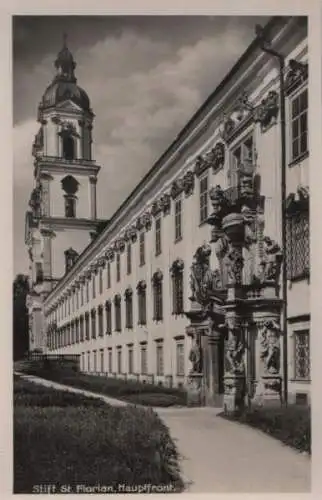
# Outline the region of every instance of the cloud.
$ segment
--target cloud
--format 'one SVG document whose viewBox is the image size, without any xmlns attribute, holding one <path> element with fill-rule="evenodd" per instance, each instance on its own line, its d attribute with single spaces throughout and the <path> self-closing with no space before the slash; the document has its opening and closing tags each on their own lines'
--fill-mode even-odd
<svg viewBox="0 0 322 500">
<path fill-rule="evenodd" d="M 119 36 L 109 37 L 88 48 L 80 48 L 74 55 L 78 64 L 76 71 L 79 83 L 88 93 L 96 117 L 94 127 L 94 156 L 102 166 L 98 184 L 98 216 L 104 218 L 109 218 L 124 199 L 162 153 L 197 109 L 218 84 L 245 48 L 249 35 L 243 26 L 204 38 L 201 33 L 199 41 L 174 48 L 168 40 L 155 40 L 150 36 L 124 30 Z M 15 242 L 18 247 L 22 247 L 24 213 L 32 185 L 33 165 L 31 150 L 33 137 L 37 130 L 36 119 L 29 119 L 15 127 L 14 134 L 15 155 L 14 160 L 15 171 L 14 176 L 15 188 L 20 195 L 15 208 Z M 49 55 L 35 66 L 19 86 L 25 90 L 24 99 L 33 99 L 35 107 L 52 76 L 52 65 L 55 55 Z M 20 250 L 15 257 L 16 271 L 26 269 L 27 263 Z M 35 86 L 37 86 L 37 95 L 35 98 Z"/>
</svg>

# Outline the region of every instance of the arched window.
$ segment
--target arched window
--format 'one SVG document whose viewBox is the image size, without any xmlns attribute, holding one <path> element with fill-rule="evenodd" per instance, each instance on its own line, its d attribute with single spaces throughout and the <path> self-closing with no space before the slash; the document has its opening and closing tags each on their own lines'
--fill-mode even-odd
<svg viewBox="0 0 322 500">
<path fill-rule="evenodd" d="M 65 136 L 62 138 L 63 154 L 63 158 L 67 160 L 71 160 L 75 159 L 75 142 L 73 137 L 69 135 L 70 136 Z"/>
</svg>

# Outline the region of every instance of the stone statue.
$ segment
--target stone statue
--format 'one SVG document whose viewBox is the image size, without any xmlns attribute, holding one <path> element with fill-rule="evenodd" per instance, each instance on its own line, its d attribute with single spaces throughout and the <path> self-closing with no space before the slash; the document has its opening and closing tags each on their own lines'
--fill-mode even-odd
<svg viewBox="0 0 322 500">
<path fill-rule="evenodd" d="M 222 282 L 219 270 L 211 270 L 210 265 L 211 246 L 205 243 L 199 247 L 195 253 L 191 268 L 190 281 L 190 285 L 192 293 L 191 300 L 196 301 L 205 308 L 209 304 L 211 292 L 216 289 L 222 288 Z"/>
<path fill-rule="evenodd" d="M 193 337 L 193 344 L 189 354 L 189 360 L 192 364 L 192 368 L 191 372 L 194 373 L 201 373 L 202 371 L 202 360 L 201 351 L 200 340 L 199 342 L 196 333 Z"/>
<path fill-rule="evenodd" d="M 265 282 L 266 281 L 273 281 L 277 284 L 279 279 L 282 259 L 282 254 L 280 246 L 274 241 L 268 237 L 264 237 L 263 241 L 264 245 L 264 256 L 261 265 L 262 270 L 261 275 L 261 280 Z"/>
<path fill-rule="evenodd" d="M 226 354 L 226 360 L 228 364 L 227 371 L 234 374 L 239 373 L 243 373 L 244 369 L 244 354 L 245 346 L 242 337 L 241 332 L 233 331 L 230 330 L 228 334 L 229 335 L 227 343 Z"/>
<path fill-rule="evenodd" d="M 265 370 L 267 373 L 275 375 L 279 373 L 280 369 L 280 327 L 276 321 L 272 320 L 269 320 L 264 323 L 264 327 L 262 332 L 261 345 L 261 358 L 264 364 Z"/>
</svg>

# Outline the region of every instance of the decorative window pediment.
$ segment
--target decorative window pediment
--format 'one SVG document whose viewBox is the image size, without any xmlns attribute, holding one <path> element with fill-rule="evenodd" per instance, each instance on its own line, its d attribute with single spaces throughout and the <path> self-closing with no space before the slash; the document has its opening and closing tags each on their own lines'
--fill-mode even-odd
<svg viewBox="0 0 322 500">
<path fill-rule="evenodd" d="M 289 64 L 286 70 L 285 83 L 285 91 L 286 95 L 290 95 L 294 91 L 303 83 L 308 79 L 308 63 L 302 63 L 293 59 L 289 61 Z"/>
</svg>

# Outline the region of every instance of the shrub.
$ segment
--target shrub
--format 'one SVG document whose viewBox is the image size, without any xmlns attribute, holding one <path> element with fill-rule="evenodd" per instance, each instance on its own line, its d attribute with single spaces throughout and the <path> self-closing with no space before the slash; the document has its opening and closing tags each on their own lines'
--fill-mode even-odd
<svg viewBox="0 0 322 500">
<path fill-rule="evenodd" d="M 64 369 L 51 369 L 45 370 L 41 365 L 37 370 L 27 371 L 27 373 L 36 375 L 46 379 L 56 381 L 60 383 L 120 399 L 127 401 L 131 400 L 133 395 L 152 394 L 169 395 L 176 396 L 176 401 L 173 397 L 174 404 L 185 406 L 187 403 L 185 390 L 176 388 L 172 388 L 129 380 L 127 381 L 120 379 L 107 377 L 103 377 L 72 372 Z"/>
<path fill-rule="evenodd" d="M 279 408 L 257 408 L 246 410 L 242 415 L 228 416 L 220 414 L 225 418 L 247 424 L 251 426 L 259 429 L 283 442 L 283 443 L 301 451 L 311 454 L 311 413 L 309 407 L 291 405 L 291 406 Z"/>
<path fill-rule="evenodd" d="M 140 393 L 138 394 L 132 394 L 127 396 L 127 401 L 131 402 L 131 403 L 140 405 L 145 406 L 164 407 L 168 407 L 176 405 L 178 406 L 182 406 L 182 398 L 179 398 L 176 394 L 148 393 Z"/>
<path fill-rule="evenodd" d="M 166 427 L 153 411 L 133 407 L 71 408 L 23 408 L 19 405 L 15 411 L 14 453 L 15 461 L 14 493 L 32 493 L 34 485 L 53 483 L 59 489 L 65 483 L 73 488 L 72 493 L 77 493 L 76 484 L 113 486 L 116 493 L 120 484 L 128 487 L 147 484 L 160 485 L 169 485 L 176 491 L 181 491 L 183 487 L 178 464 L 178 453 Z"/>
</svg>

